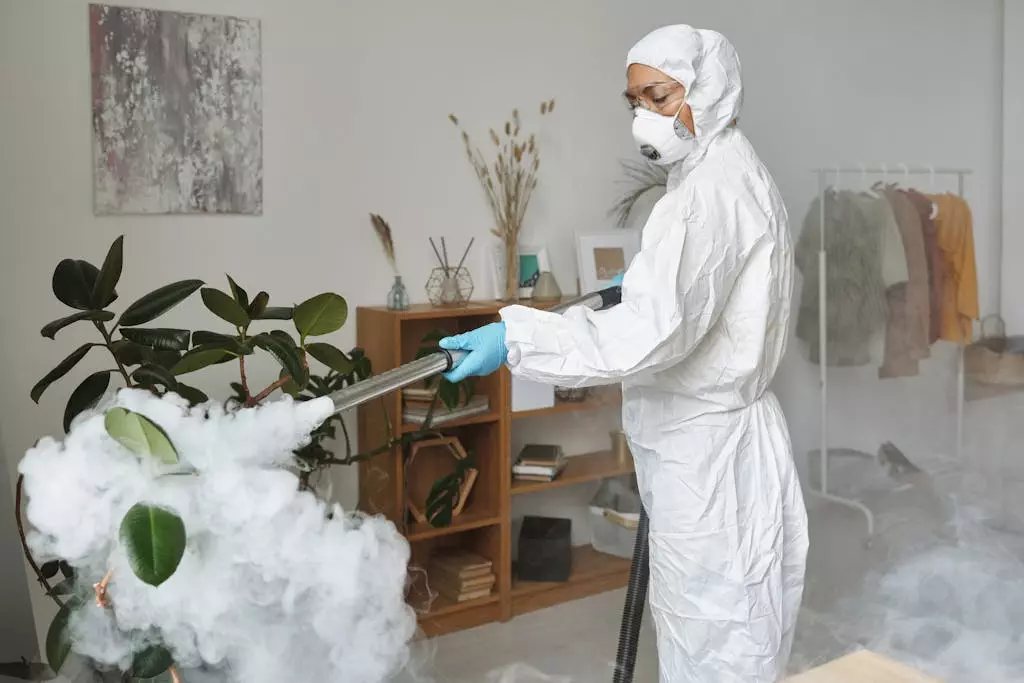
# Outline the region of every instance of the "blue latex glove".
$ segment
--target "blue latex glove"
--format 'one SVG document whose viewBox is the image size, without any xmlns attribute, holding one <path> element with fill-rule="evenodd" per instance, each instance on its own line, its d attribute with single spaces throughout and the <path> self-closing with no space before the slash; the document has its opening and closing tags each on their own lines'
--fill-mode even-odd
<svg viewBox="0 0 1024 683">
<path fill-rule="evenodd" d="M 624 277 L 624 272 L 622 272 L 612 278 L 611 282 L 615 285 L 620 286 L 622 285 Z"/>
<path fill-rule="evenodd" d="M 453 383 L 459 382 L 470 376 L 486 376 L 498 370 L 507 360 L 508 353 L 506 345 L 506 327 L 504 321 L 490 324 L 469 332 L 440 340 L 439 345 L 442 349 L 470 351 L 468 355 L 449 372 L 444 375 L 445 379 Z"/>
</svg>

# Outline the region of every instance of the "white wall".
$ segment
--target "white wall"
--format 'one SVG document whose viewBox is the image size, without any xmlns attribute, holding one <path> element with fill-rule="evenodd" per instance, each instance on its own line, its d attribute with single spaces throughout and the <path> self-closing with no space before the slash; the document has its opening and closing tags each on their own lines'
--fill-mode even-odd
<svg viewBox="0 0 1024 683">
<path fill-rule="evenodd" d="M 1011 334 L 1024 334 L 1024 272 L 1020 256 L 1024 251 L 1024 134 L 1019 122 L 1024 121 L 1024 46 L 1020 39 L 1024 32 L 1024 3 L 1013 0 L 1004 2 L 1003 41 L 1004 49 L 1003 72 L 1004 83 L 1002 120 L 1003 140 L 1002 223 L 1003 227 L 1002 260 L 1002 291 L 1001 312 Z"/>
<path fill-rule="evenodd" d="M 89 82 L 86 0 L 0 0 L 0 193 L 4 240 L 0 255 L 0 374 L 9 390 L 0 395 L 0 425 L 9 468 L 39 435 L 58 432 L 64 399 L 79 377 L 103 364 L 99 353 L 46 395 L 38 408 L 27 397 L 33 383 L 79 342 L 81 333 L 69 329 L 54 343 L 38 337 L 39 326 L 64 312 L 48 291 L 52 268 L 62 256 L 100 260 L 115 235 L 126 234 L 126 269 L 120 289 L 124 301 L 175 278 L 201 277 L 220 285 L 225 270 L 249 288 L 264 287 L 278 300 L 293 301 L 325 289 L 341 292 L 355 305 L 382 303 L 390 278 L 366 217 L 369 211 L 384 213 L 394 227 L 400 267 L 416 299 L 433 262 L 426 235 L 446 235 L 455 245 L 486 234 L 490 219 L 447 114 L 454 111 L 477 133 L 501 121 L 514 105 L 532 113 L 534 102 L 556 95 L 559 104 L 542 137 L 544 164 L 525 239 L 548 241 L 556 275 L 566 291 L 575 281 L 572 231 L 609 228 L 606 210 L 619 189 L 617 159 L 632 155 L 628 115 L 619 101 L 625 52 L 636 38 L 660 24 L 681 21 L 722 30 L 734 41 L 744 61 L 747 95 L 741 123 L 775 175 L 797 229 L 815 189 L 807 168 L 836 162 L 899 161 L 972 167 L 969 190 L 976 221 L 983 310 L 994 310 L 998 286 L 999 82 L 1001 5 L 994 0 L 839 1 L 797 0 L 776 3 L 585 0 L 524 0 L 513 5 L 475 0 L 340 2 L 329 0 L 151 0 L 146 6 L 247 15 L 263 18 L 265 213 L 262 217 L 92 217 Z M 800 454 L 816 440 L 816 376 L 795 344 L 777 383 Z M 212 325 L 195 301 L 165 319 L 167 325 Z M 887 401 L 894 409 L 920 393 L 922 385 L 907 384 Z M 354 343 L 351 325 L 334 340 L 343 347 Z M 483 276 L 483 244 L 472 266 Z M 351 501 L 350 478 L 341 497 Z"/>
</svg>

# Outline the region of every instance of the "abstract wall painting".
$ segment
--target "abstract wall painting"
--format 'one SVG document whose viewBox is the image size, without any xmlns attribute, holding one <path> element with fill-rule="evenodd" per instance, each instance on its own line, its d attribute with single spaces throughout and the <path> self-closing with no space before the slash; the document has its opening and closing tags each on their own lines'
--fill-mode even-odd
<svg viewBox="0 0 1024 683">
<path fill-rule="evenodd" d="M 259 20 L 93 4 L 89 7 L 92 84 L 92 113 L 94 164 L 94 209 L 96 214 L 262 214 L 263 196 L 261 24 Z"/>
</svg>

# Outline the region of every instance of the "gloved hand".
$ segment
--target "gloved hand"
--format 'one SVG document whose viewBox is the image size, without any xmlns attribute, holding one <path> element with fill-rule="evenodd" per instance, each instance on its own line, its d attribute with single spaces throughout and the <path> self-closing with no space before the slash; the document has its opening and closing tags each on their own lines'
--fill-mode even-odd
<svg viewBox="0 0 1024 683">
<path fill-rule="evenodd" d="M 624 277 L 624 272 L 622 272 L 612 278 L 613 285 L 620 286 L 622 285 Z"/>
<path fill-rule="evenodd" d="M 450 382 L 457 383 L 469 376 L 486 376 L 496 371 L 506 362 L 508 354 L 506 343 L 506 326 L 504 322 L 490 324 L 463 334 L 441 339 L 439 345 L 441 349 L 470 351 L 468 355 L 443 377 Z"/>
</svg>

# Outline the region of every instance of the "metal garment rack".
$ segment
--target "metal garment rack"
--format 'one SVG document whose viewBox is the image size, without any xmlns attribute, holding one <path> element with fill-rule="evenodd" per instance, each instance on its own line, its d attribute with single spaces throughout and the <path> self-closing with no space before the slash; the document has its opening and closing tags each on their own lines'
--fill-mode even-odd
<svg viewBox="0 0 1024 683">
<path fill-rule="evenodd" d="M 829 462 L 828 435 L 827 297 L 827 261 L 825 247 L 825 200 L 826 182 L 829 174 L 835 177 L 835 189 L 839 189 L 843 175 L 859 175 L 865 183 L 869 176 L 881 176 L 885 183 L 892 177 L 929 176 L 933 190 L 936 176 L 956 176 L 958 180 L 958 196 L 964 197 L 965 176 L 972 174 L 971 169 L 925 166 L 909 166 L 903 163 L 892 165 L 882 164 L 875 166 L 860 165 L 856 167 L 840 166 L 813 169 L 818 181 L 820 246 L 818 255 L 819 301 L 820 424 L 820 490 L 810 492 L 819 498 L 858 510 L 866 516 L 869 543 L 874 535 L 875 523 L 873 512 L 861 502 L 830 494 L 828 488 Z M 963 442 L 964 390 L 964 347 L 960 344 L 957 363 L 956 436 L 956 450 L 957 460 L 961 458 Z"/>
</svg>

